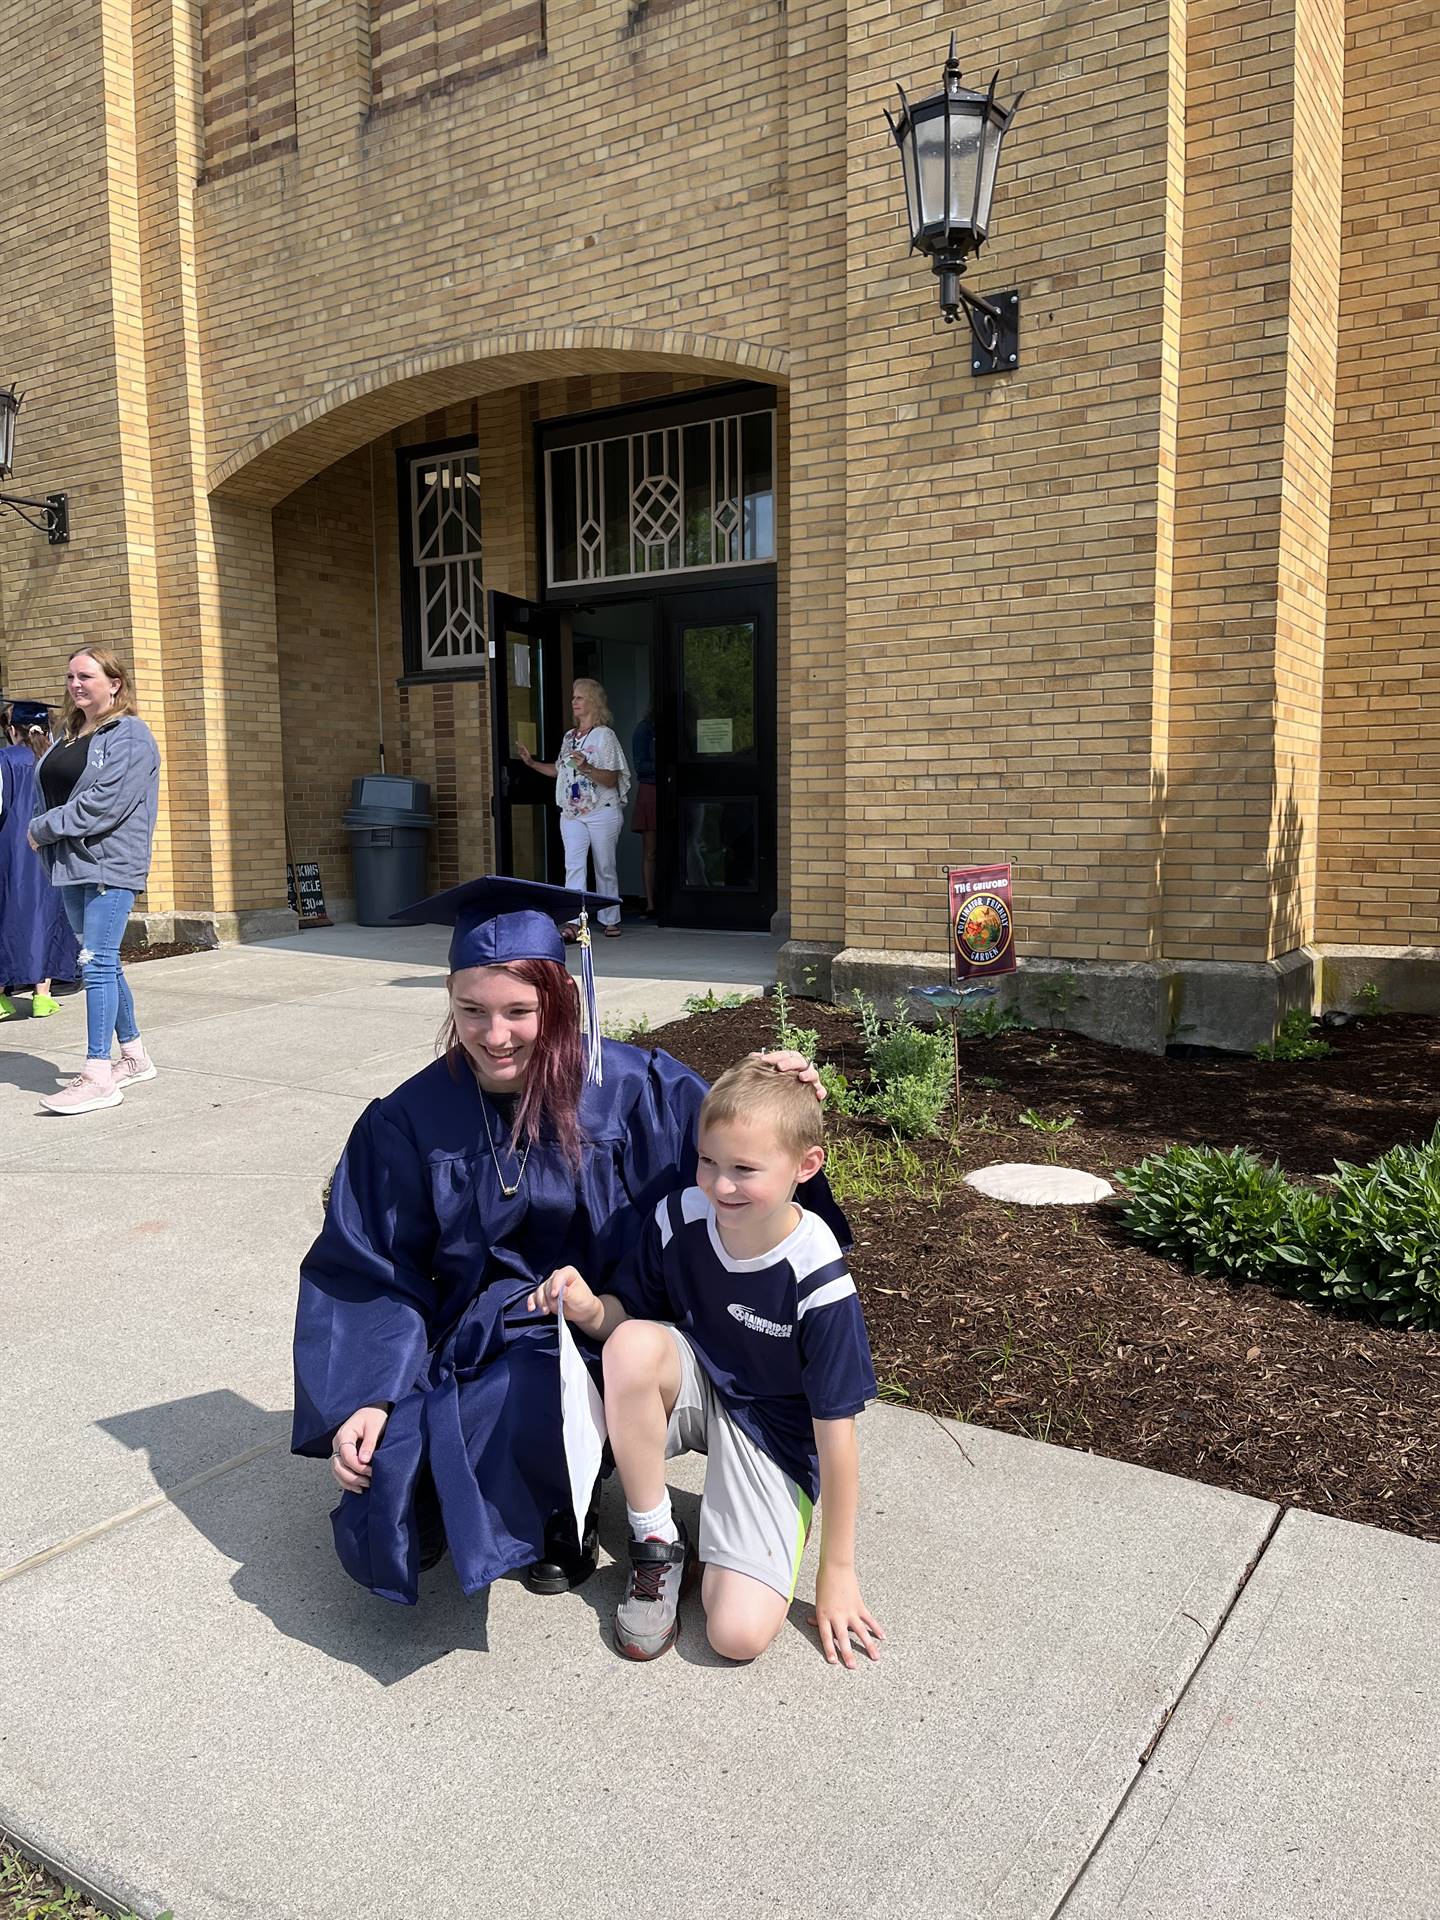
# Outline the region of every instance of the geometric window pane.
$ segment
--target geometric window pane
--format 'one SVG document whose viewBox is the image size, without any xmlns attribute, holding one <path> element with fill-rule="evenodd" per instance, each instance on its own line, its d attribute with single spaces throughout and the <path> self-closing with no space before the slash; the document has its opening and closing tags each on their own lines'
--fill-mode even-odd
<svg viewBox="0 0 1440 1920">
<path fill-rule="evenodd" d="M 419 611 L 421 665 L 427 669 L 468 662 L 484 656 L 481 512 L 478 454 L 470 449 L 447 454 L 420 457 L 410 462 L 410 499 L 416 599 Z"/>
<path fill-rule="evenodd" d="M 767 409 L 674 427 L 652 428 L 547 450 L 545 465 L 549 585 L 562 586 L 718 567 L 774 558 L 774 412 Z"/>
</svg>

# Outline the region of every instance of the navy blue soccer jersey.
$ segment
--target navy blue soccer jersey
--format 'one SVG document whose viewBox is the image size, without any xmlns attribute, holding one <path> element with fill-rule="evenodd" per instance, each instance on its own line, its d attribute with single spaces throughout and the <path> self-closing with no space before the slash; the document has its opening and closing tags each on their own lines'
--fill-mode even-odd
<svg viewBox="0 0 1440 1920">
<path fill-rule="evenodd" d="M 673 1322 L 686 1336 L 727 1410 L 757 1446 L 815 1501 L 820 1489 L 812 1421 L 853 1417 L 876 1395 L 876 1382 L 860 1302 L 833 1231 L 816 1215 L 799 1208 L 799 1224 L 780 1244 L 760 1256 L 737 1260 L 723 1248 L 713 1206 L 697 1186 L 663 1198 L 609 1289 L 633 1317 Z"/>
</svg>

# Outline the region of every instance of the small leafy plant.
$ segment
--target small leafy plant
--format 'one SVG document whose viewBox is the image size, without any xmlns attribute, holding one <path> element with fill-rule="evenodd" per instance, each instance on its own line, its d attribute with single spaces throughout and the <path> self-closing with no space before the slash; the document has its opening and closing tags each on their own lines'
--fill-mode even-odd
<svg viewBox="0 0 1440 1920">
<path fill-rule="evenodd" d="M 1009 1032 L 1023 1029 L 1026 1025 L 1016 1008 L 990 1002 L 982 1006 L 968 1009 L 961 1014 L 958 1023 L 958 1031 L 961 1039 L 993 1040 Z"/>
<path fill-rule="evenodd" d="M 1364 983 L 1355 991 L 1354 999 L 1361 1018 L 1380 1018 L 1390 1011 L 1378 983 L 1372 980 Z"/>
<path fill-rule="evenodd" d="M 683 1003 L 683 1012 L 689 1016 L 736 1008 L 745 1004 L 748 996 L 738 991 L 719 996 L 713 989 L 708 989 L 705 993 L 688 996 Z"/>
<path fill-rule="evenodd" d="M 1031 995 L 1047 1017 L 1044 1024 L 1051 1029 L 1062 1029 L 1068 1027 L 1074 1008 L 1088 999 L 1074 972 L 1068 971 L 1057 975 L 1047 974 L 1037 976 L 1031 985 Z"/>
<path fill-rule="evenodd" d="M 1047 1118 L 1034 1109 L 1027 1109 L 1018 1116 L 1019 1124 L 1045 1135 L 1055 1135 L 1067 1131 L 1075 1125 L 1078 1115 L 1070 1114 L 1057 1118 Z"/>
<path fill-rule="evenodd" d="M 1329 1043 L 1312 1033 L 1313 1023 L 1311 1015 L 1302 1008 L 1292 1008 L 1282 1017 L 1273 1043 L 1263 1043 L 1254 1049 L 1256 1060 L 1292 1062 L 1315 1060 L 1327 1057 L 1334 1051 Z"/>
<path fill-rule="evenodd" d="M 606 1017 L 601 1024 L 602 1037 L 626 1043 L 633 1043 L 652 1030 L 648 1016 L 643 1013 L 631 1015 L 617 1013 Z"/>
<path fill-rule="evenodd" d="M 775 1045 L 778 1050 L 799 1052 L 808 1060 L 813 1060 L 818 1046 L 818 1031 L 795 1026 L 791 1017 L 789 996 L 783 982 L 777 982 L 774 991 L 775 1033 Z"/>
</svg>

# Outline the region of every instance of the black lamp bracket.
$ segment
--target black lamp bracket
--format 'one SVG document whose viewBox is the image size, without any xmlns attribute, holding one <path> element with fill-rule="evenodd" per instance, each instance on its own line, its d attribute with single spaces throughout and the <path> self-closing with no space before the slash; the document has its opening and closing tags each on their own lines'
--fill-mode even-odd
<svg viewBox="0 0 1440 1920">
<path fill-rule="evenodd" d="M 970 293 L 961 283 L 964 261 L 942 254 L 933 260 L 933 269 L 940 282 L 940 303 L 946 324 L 954 324 L 963 309 L 972 337 L 972 373 L 981 376 L 1012 371 L 1019 365 L 1019 291 L 1007 290 L 989 297 Z"/>
<path fill-rule="evenodd" d="M 58 492 L 46 495 L 43 500 L 0 494 L 0 508 L 9 508 L 34 529 L 45 533 L 50 545 L 68 544 L 70 537 L 67 493 Z"/>
</svg>

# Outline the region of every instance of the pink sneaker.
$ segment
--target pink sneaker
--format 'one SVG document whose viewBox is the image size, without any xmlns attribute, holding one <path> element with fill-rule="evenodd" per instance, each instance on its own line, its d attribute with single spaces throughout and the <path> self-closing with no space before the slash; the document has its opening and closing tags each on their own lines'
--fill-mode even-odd
<svg viewBox="0 0 1440 1920">
<path fill-rule="evenodd" d="M 85 1070 L 60 1091 L 40 1098 L 40 1105 L 49 1112 L 63 1115 L 84 1113 L 120 1104 L 123 1096 L 108 1061 L 88 1062 Z"/>
<path fill-rule="evenodd" d="M 157 1075 L 157 1068 L 142 1048 L 135 1052 L 128 1052 L 122 1047 L 121 1058 L 113 1064 L 113 1082 L 116 1087 L 128 1087 L 138 1083 L 155 1079 Z"/>
</svg>

